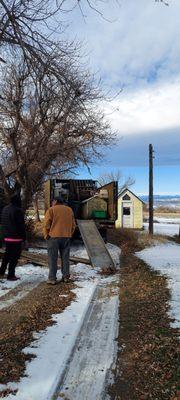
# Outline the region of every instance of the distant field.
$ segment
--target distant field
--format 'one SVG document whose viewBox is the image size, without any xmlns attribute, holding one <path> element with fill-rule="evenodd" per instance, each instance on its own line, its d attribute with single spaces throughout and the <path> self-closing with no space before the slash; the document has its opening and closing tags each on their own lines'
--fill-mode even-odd
<svg viewBox="0 0 180 400">
<path fill-rule="evenodd" d="M 154 204 L 156 208 L 171 209 L 175 209 L 173 210 L 179 209 L 180 211 L 180 195 L 176 194 L 178 195 L 154 195 Z M 143 200 L 145 204 L 148 204 L 148 197 L 147 195 L 145 196 L 140 196 L 142 200 Z"/>
<path fill-rule="evenodd" d="M 171 211 L 164 212 L 156 210 L 154 210 L 154 218 L 168 218 L 175 219 L 180 218 L 180 209 L 177 213 L 177 211 L 175 212 L 173 211 L 169 212 Z M 148 219 L 149 215 L 148 212 L 144 212 L 144 218 L 145 220 Z"/>
</svg>

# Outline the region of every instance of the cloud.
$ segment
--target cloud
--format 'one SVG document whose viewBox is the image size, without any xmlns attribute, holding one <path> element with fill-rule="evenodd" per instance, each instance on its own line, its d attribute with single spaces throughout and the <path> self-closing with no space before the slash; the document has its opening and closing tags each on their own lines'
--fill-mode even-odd
<svg viewBox="0 0 180 400">
<path fill-rule="evenodd" d="M 155 162 L 159 165 L 180 165 L 179 149 L 180 145 L 180 115 L 179 111 L 180 99 L 180 25 L 179 21 L 180 9 L 180 0 L 169 0 L 169 8 L 154 0 L 120 0 L 120 8 L 114 0 L 106 2 L 100 2 L 104 16 L 114 22 L 110 23 L 104 20 L 96 12 L 85 10 L 87 17 L 84 21 L 78 10 L 70 14 L 71 24 L 70 38 L 75 37 L 86 42 L 86 48 L 89 53 L 89 66 L 101 76 L 106 89 L 115 92 L 124 87 L 123 91 L 117 99 L 110 104 L 102 105 L 113 129 L 117 130 L 122 138 L 114 149 L 106 152 L 106 157 L 104 164 L 113 166 L 118 168 L 122 166 L 146 166 L 148 161 L 148 144 L 152 142 L 156 150 L 156 158 Z"/>
<path fill-rule="evenodd" d="M 82 15 L 76 10 L 76 14 L 71 14 L 71 34 L 86 41 L 87 48 L 90 52 L 89 60 L 92 68 L 98 70 L 109 86 L 117 87 L 122 85 L 139 86 L 159 80 L 166 80 L 170 76 L 179 75 L 180 55 L 180 26 L 179 22 L 180 8 L 180 0 L 169 0 L 170 6 L 166 7 L 162 3 L 158 3 L 153 0 L 121 0 L 119 8 L 116 1 L 110 0 L 106 4 L 103 1 L 101 10 L 105 17 L 114 22 L 111 23 L 104 20 L 96 13 L 85 10 L 87 17 L 83 20 Z"/>
<path fill-rule="evenodd" d="M 150 143 L 152 143 L 154 147 L 155 153 L 155 157 L 154 164 L 157 166 L 171 166 L 180 165 L 180 155 L 179 151 L 180 145 L 180 140 L 179 127 L 174 129 L 170 129 L 154 132 L 148 132 L 144 135 L 134 134 L 125 136 L 117 142 L 116 146 L 108 150 L 104 154 L 104 165 L 111 166 L 111 168 L 132 167 L 139 167 L 148 166 L 148 148 Z"/>
<path fill-rule="evenodd" d="M 128 91 L 124 90 L 119 96 L 119 98 L 104 106 L 107 117 L 113 129 L 118 131 L 121 136 L 134 133 L 137 134 L 145 134 L 150 131 L 155 133 L 160 130 L 178 127 L 180 127 L 180 114 L 179 110 L 180 102 L 180 77 L 174 81 L 150 86 L 147 86 L 143 89 L 132 91 Z"/>
</svg>

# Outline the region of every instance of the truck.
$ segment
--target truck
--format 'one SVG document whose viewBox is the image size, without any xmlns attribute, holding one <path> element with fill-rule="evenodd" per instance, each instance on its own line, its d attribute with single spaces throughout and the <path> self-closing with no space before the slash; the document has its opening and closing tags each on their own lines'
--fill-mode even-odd
<svg viewBox="0 0 180 400">
<path fill-rule="evenodd" d="M 114 227 L 117 216 L 118 183 L 115 181 L 110 182 L 100 187 L 98 185 L 97 181 L 89 179 L 63 179 L 55 178 L 46 181 L 44 185 L 45 209 L 46 210 L 51 206 L 53 198 L 59 196 L 63 199 L 65 204 L 69 205 L 73 210 L 76 219 L 93 219 L 95 222 L 102 236 L 105 238 L 107 228 Z"/>
</svg>

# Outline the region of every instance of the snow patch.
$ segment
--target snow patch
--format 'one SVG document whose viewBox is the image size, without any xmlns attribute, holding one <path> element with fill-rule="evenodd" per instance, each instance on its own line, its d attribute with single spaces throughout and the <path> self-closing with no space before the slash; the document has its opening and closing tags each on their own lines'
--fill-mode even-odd
<svg viewBox="0 0 180 400">
<path fill-rule="evenodd" d="M 176 223 L 154 223 L 154 234 L 158 234 L 162 235 L 171 236 L 178 235 L 179 233 L 179 229 L 180 225 Z M 144 223 L 143 225 L 146 231 L 147 230 L 149 229 L 149 225 L 148 223 Z"/>
<path fill-rule="evenodd" d="M 48 328 L 43 332 L 36 334 L 36 342 L 29 347 L 24 349 L 24 353 L 30 353 L 37 356 L 31 362 L 27 363 L 26 373 L 27 377 L 22 378 L 15 388 L 19 390 L 16 395 L 9 395 L 4 399 L 12 400 L 16 399 L 21 400 L 48 400 L 53 393 L 58 383 L 59 377 L 71 352 L 80 329 L 89 303 L 96 287 L 96 283 L 83 282 L 83 287 L 74 290 L 77 297 L 75 302 L 65 309 L 63 313 L 53 316 L 53 320 L 57 323 L 56 324 Z"/>
<path fill-rule="evenodd" d="M 20 277 L 20 280 L 14 281 L 9 281 L 5 279 L 1 280 L 0 281 L 0 297 L 4 296 L 5 294 L 23 284 L 27 284 L 26 285 L 30 284 L 35 283 L 39 284 L 39 282 L 44 280 L 47 279 L 48 274 L 48 270 L 47 268 L 35 267 L 34 265 L 30 264 L 24 264 L 26 265 L 16 267 L 16 272 L 18 277 Z"/>
<path fill-rule="evenodd" d="M 150 248 L 147 248 L 142 251 L 136 253 L 136 257 L 137 256 L 149 265 L 155 270 L 157 270 L 168 277 L 168 286 L 171 292 L 170 311 L 170 316 L 176 320 L 171 325 L 180 329 L 180 245 L 168 242 L 166 244 L 162 244 L 156 245 Z"/>
</svg>

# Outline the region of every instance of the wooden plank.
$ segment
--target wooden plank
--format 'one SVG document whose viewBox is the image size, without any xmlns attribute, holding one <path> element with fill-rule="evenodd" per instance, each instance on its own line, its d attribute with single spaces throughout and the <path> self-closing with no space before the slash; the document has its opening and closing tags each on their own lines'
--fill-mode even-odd
<svg viewBox="0 0 180 400">
<path fill-rule="evenodd" d="M 112 258 L 98 230 L 94 221 L 92 220 L 77 220 L 78 226 L 85 245 L 86 247 L 87 252 L 93 266 L 99 268 L 104 271 L 115 271 L 116 269 Z"/>
<path fill-rule="evenodd" d="M 33 253 L 26 251 L 22 251 L 21 257 L 31 262 L 36 265 L 40 265 L 43 266 L 48 267 L 48 259 L 47 255 L 43 254 L 39 254 Z M 58 267 L 61 267 L 61 264 L 58 260 Z"/>
<path fill-rule="evenodd" d="M 78 257 L 72 256 L 70 256 L 70 261 L 73 261 L 71 262 L 76 264 L 77 263 L 82 263 L 87 265 L 91 265 L 91 261 L 88 259 Z"/>
<path fill-rule="evenodd" d="M 21 256 L 22 257 L 28 260 L 37 265 L 41 265 L 47 267 L 48 265 L 48 256 L 45 254 L 39 254 L 30 252 L 23 250 Z M 91 265 L 91 263 L 89 259 L 82 258 L 73 256 L 70 256 L 70 260 L 71 264 L 73 264 L 82 263 L 87 265 Z M 4 249 L 0 249 L 0 254 L 4 254 Z M 61 265 L 61 261 L 59 258 L 58 263 L 59 268 Z"/>
</svg>

